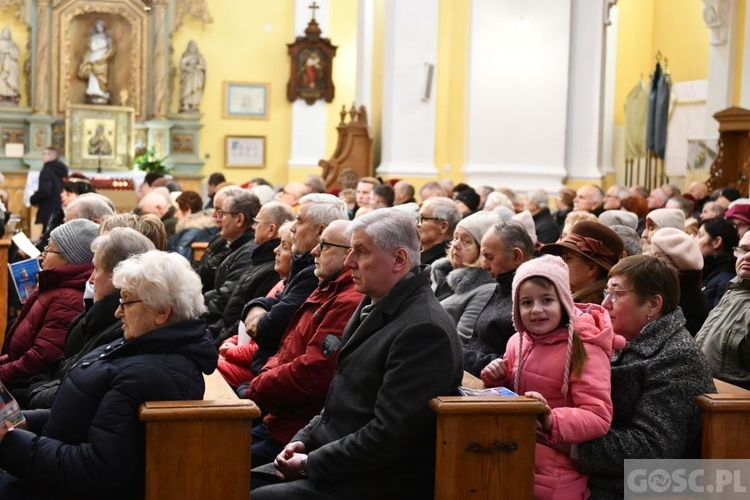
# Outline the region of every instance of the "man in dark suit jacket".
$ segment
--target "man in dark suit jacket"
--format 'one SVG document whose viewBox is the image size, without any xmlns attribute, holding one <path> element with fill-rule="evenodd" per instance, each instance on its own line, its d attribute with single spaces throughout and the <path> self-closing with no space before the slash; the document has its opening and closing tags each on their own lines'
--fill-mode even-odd
<svg viewBox="0 0 750 500">
<path fill-rule="evenodd" d="M 431 291 L 428 269 L 419 266 L 419 236 L 411 218 L 394 209 L 380 209 L 352 222 L 351 250 L 344 264 L 351 270 L 356 290 L 366 295 L 344 331 L 338 362 L 323 411 L 294 437 L 273 463 L 253 469 L 252 499 L 317 497 L 334 498 L 433 498 L 435 451 L 435 416 L 427 405 L 432 397 L 456 393 L 462 377 L 461 351 L 455 327 Z"/>
<path fill-rule="evenodd" d="M 62 207 L 62 202 L 60 196 L 63 189 L 63 181 L 68 175 L 68 168 L 63 162 L 59 161 L 60 152 L 55 148 L 51 147 L 45 149 L 42 156 L 44 163 L 39 176 L 38 190 L 30 197 L 30 203 L 38 207 L 35 223 L 43 225 L 42 233 L 44 231 L 51 215 L 57 211 Z"/>
</svg>

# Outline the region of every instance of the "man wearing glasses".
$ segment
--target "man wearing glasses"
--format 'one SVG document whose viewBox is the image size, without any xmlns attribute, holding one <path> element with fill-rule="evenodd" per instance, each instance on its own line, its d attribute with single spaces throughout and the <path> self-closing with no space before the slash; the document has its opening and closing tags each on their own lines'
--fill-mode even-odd
<svg viewBox="0 0 750 500">
<path fill-rule="evenodd" d="M 441 258 L 445 257 L 453 237 L 453 233 L 462 216 L 455 202 L 448 198 L 440 197 L 426 199 L 420 209 L 417 224 L 420 238 L 421 250 L 420 258 L 422 264 L 431 264 Z"/>
<path fill-rule="evenodd" d="M 323 230 L 318 244 L 312 251 L 318 284 L 316 289 L 295 313 L 284 335 L 278 353 L 271 357 L 254 379 L 238 388 L 238 395 L 255 401 L 267 413 L 262 422 L 253 429 L 252 464 L 258 466 L 272 462 L 294 435 L 322 409 L 335 368 L 344 328 L 363 297 L 354 287 L 351 270 L 343 267 L 350 248 L 348 229 L 349 221 L 337 220 L 332 222 Z"/>
<path fill-rule="evenodd" d="M 702 327 L 696 335 L 696 341 L 703 351 L 713 371 L 714 377 L 750 390 L 750 341 L 748 337 L 750 330 L 750 232 L 746 232 L 741 238 L 738 246 L 734 248 L 737 276 L 729 282 L 725 293 L 716 307 L 712 309 Z"/>
</svg>

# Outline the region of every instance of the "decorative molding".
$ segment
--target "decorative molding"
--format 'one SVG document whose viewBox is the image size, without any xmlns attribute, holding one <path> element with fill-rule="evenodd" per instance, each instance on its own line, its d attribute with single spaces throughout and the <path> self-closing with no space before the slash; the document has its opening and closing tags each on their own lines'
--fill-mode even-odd
<svg viewBox="0 0 750 500">
<path fill-rule="evenodd" d="M 209 24 L 213 23 L 213 19 L 209 13 L 206 0 L 175 0 L 175 6 L 176 10 L 175 21 L 173 32 L 177 31 L 182 25 L 187 17 Z"/>
<path fill-rule="evenodd" d="M 730 7 L 729 0 L 703 0 L 704 6 L 703 13 L 703 18 L 706 25 L 710 30 L 710 45 L 724 45 L 727 41 L 728 26 Z"/>
<path fill-rule="evenodd" d="M 604 0 L 603 23 L 606 26 L 610 26 L 612 23 L 610 13 L 611 9 L 616 5 L 618 0 Z"/>
<path fill-rule="evenodd" d="M 22 23 L 29 26 L 27 19 L 25 19 L 25 0 L 0 0 L 0 10 L 6 12 L 15 9 L 16 18 Z M 46 3 L 49 3 L 49 0 L 46 0 Z"/>
</svg>

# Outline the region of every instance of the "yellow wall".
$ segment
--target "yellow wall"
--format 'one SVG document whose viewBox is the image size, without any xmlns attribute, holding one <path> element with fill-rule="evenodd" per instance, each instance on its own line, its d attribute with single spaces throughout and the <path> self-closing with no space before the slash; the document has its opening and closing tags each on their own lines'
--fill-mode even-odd
<svg viewBox="0 0 750 500">
<path fill-rule="evenodd" d="M 709 31 L 702 18 L 703 2 L 699 0 L 624 0 L 617 3 L 618 14 L 617 52 L 615 94 L 615 124 L 624 124 L 624 104 L 626 96 L 642 76 L 648 84 L 649 75 L 653 72 L 657 52 L 661 52 L 662 56 L 668 59 L 668 68 L 674 82 L 708 79 L 708 61 Z"/>
<path fill-rule="evenodd" d="M 745 32 L 744 34 L 745 17 L 747 14 L 746 0 L 739 0 L 738 7 L 738 14 L 735 21 L 738 35 L 737 44 L 737 48 L 735 60 L 735 78 L 734 85 L 733 106 L 739 106 L 740 101 L 742 78 L 742 65 L 744 46 Z"/>
<path fill-rule="evenodd" d="M 202 175 L 221 170 L 231 182 L 243 182 L 253 177 L 264 177 L 274 184 L 303 179 L 309 173 L 321 173 L 319 168 L 289 170 L 287 165 L 291 152 L 292 103 L 286 99 L 286 87 L 289 76 L 290 64 L 286 44 L 292 43 L 297 35 L 294 31 L 294 2 L 290 0 L 269 2 L 264 0 L 213 0 L 209 6 L 214 22 L 206 25 L 196 21 L 186 22 L 173 37 L 173 63 L 176 68 L 189 40 L 195 39 L 207 63 L 207 79 L 201 109 L 203 114 L 201 136 L 200 153 L 205 162 Z M 339 121 L 338 112 L 344 102 L 349 106 L 354 98 L 356 74 L 356 45 L 357 3 L 350 0 L 330 0 L 328 30 L 322 34 L 339 48 L 333 64 L 333 79 L 336 87 L 334 102 L 327 104 L 326 145 L 326 157 L 333 152 L 336 142 L 336 126 Z M 268 120 L 226 119 L 222 118 L 224 84 L 228 81 L 237 82 L 257 82 L 270 84 Z M 266 136 L 266 167 L 261 169 L 224 168 L 224 144 L 226 135 Z M 177 111 L 178 97 L 174 95 L 171 104 L 171 112 Z M 179 91 L 176 83 L 175 94 Z"/>
</svg>

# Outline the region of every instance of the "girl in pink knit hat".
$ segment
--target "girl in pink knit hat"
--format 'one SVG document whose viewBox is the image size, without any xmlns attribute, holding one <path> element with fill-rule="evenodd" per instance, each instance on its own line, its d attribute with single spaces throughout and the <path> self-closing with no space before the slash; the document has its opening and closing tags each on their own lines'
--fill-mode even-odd
<svg viewBox="0 0 750 500">
<path fill-rule="evenodd" d="M 540 416 L 537 434 L 535 476 L 535 498 L 588 498 L 587 475 L 579 473 L 575 460 L 569 456 L 570 446 L 606 435 L 613 417 L 610 393 L 610 360 L 613 353 L 615 338 L 607 311 L 598 304 L 575 304 L 570 290 L 568 268 L 560 257 L 547 255 L 522 264 L 517 270 L 513 282 L 513 320 L 517 333 L 509 341 L 504 357 L 494 360 L 480 374 L 486 386 L 511 385 L 516 392 L 538 400 L 547 406 L 547 411 Z M 624 348 L 624 338 L 618 337 L 617 348 Z"/>
</svg>

